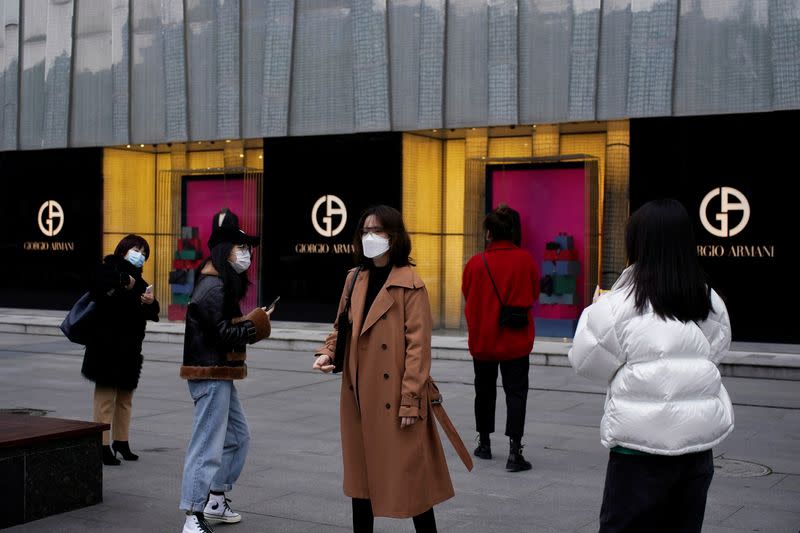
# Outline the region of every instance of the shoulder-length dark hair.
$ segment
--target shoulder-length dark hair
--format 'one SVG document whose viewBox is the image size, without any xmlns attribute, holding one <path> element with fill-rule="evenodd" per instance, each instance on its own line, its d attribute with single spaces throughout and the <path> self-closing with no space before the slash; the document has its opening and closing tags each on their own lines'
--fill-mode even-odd
<svg viewBox="0 0 800 533">
<path fill-rule="evenodd" d="M 384 205 L 378 205 L 367 208 L 361 215 L 358 222 L 353 240 L 354 252 L 354 257 L 356 264 L 366 266 L 372 264 L 372 260 L 365 257 L 363 253 L 362 238 L 362 229 L 367 218 L 372 215 L 377 218 L 384 230 L 389 236 L 390 243 L 389 258 L 389 264 L 398 267 L 414 265 L 411 255 L 411 239 L 406 229 L 400 212 L 395 208 Z"/>
<path fill-rule="evenodd" d="M 218 244 L 211 249 L 210 258 L 206 260 L 201 264 L 196 273 L 197 278 L 205 265 L 210 261 L 219 275 L 223 283 L 224 299 L 224 308 L 228 314 L 233 316 L 241 313 L 240 303 L 247 293 L 251 283 L 247 275 L 247 271 L 237 274 L 228 261 L 232 249 L 235 245 L 227 241 Z"/>
<path fill-rule="evenodd" d="M 138 247 L 142 248 L 145 259 L 149 259 L 150 249 L 148 242 L 141 236 L 134 234 L 130 234 L 120 240 L 115 249 L 114 255 L 124 258 L 128 251 L 133 248 Z"/>
<path fill-rule="evenodd" d="M 676 319 L 683 322 L 706 319 L 712 308 L 707 278 L 699 263 L 691 220 L 685 208 L 675 199 L 661 199 L 649 202 L 638 209 L 629 219 L 626 230 L 626 249 L 632 272 L 629 282 L 637 310 L 642 313 L 649 302 L 657 316 L 666 319 Z"/>
</svg>

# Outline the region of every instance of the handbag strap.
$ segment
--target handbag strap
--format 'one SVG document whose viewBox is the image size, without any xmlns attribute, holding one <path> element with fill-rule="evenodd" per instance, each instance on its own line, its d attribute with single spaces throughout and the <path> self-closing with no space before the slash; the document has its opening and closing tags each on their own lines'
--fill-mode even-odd
<svg viewBox="0 0 800 533">
<path fill-rule="evenodd" d="M 505 306 L 496 285 L 490 272 L 485 252 L 482 255 L 483 261 L 493 287 L 496 295 L 501 305 L 501 306 Z"/>
<path fill-rule="evenodd" d="M 363 266 L 359 265 L 356 270 L 353 277 L 347 296 L 345 307 L 343 311 L 345 313 L 349 312 L 352 294 L 359 274 Z"/>
</svg>

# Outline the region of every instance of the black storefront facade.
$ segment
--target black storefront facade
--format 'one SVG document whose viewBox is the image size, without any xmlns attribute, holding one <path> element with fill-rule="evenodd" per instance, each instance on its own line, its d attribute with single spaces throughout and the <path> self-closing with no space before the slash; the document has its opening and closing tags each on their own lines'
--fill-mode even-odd
<svg viewBox="0 0 800 533">
<path fill-rule="evenodd" d="M 428 133 L 388 133 L 260 139 L 244 146 L 244 167 L 229 166 L 227 157 L 221 170 L 233 176 L 261 161 L 262 183 L 259 189 L 258 218 L 262 236 L 258 301 L 265 303 L 281 295 L 280 321 L 332 322 L 347 270 L 353 266 L 352 241 L 360 213 L 371 204 L 384 203 L 402 210 L 415 243 L 414 255 L 429 287 L 437 323 L 440 327 L 463 328 L 459 274 L 472 249 L 479 250 L 480 222 L 486 209 L 486 184 L 470 182 L 470 175 L 485 175 L 487 165 L 510 152 L 516 161 L 527 154 L 537 155 L 536 142 L 542 135 L 543 126 L 522 138 L 516 129 L 499 138 L 484 130 L 483 152 L 472 151 L 474 131 L 450 132 L 448 138 Z M 800 117 L 794 112 L 630 120 L 629 125 L 630 180 L 628 189 L 631 212 L 650 199 L 673 196 L 682 202 L 694 219 L 700 257 L 715 289 L 727 300 L 736 341 L 800 344 L 800 333 L 794 328 L 789 305 L 800 295 L 793 281 L 796 183 L 792 136 L 784 134 Z M 0 166 L 8 188 L 0 200 L 5 231 L 0 241 L 4 255 L 0 307 L 67 309 L 88 286 L 95 267 L 119 236 L 103 225 L 111 212 L 121 221 L 132 208 L 158 219 L 160 194 L 138 200 L 111 183 L 115 158 L 123 156 L 118 167 L 125 167 L 135 155 L 158 164 L 173 156 L 172 172 L 184 176 L 174 159 L 175 147 L 157 146 L 144 148 L 82 149 L 3 153 Z M 158 226 L 152 238 L 154 257 L 166 255 L 152 280 L 166 287 L 174 246 L 174 228 L 160 241 Z M 564 139 L 593 136 L 557 125 L 552 129 L 561 139 L 561 152 L 574 151 Z M 158 170 L 151 182 L 129 187 L 141 191 L 161 187 Z M 209 167 L 184 155 L 188 167 Z M 164 304 L 170 298 L 168 288 L 159 297 Z M 148 234 L 132 224 L 131 232 Z"/>
<path fill-rule="evenodd" d="M 631 120 L 631 160 L 630 207 L 632 211 L 649 200 L 665 197 L 676 198 L 684 205 L 692 218 L 701 262 L 713 286 L 724 298 L 730 314 L 734 341 L 800 344 L 800 330 L 797 326 L 794 306 L 800 297 L 800 289 L 796 281 L 797 231 L 798 168 L 793 156 L 797 146 L 796 136 L 792 133 L 800 117 L 799 111 L 756 114 Z"/>
</svg>

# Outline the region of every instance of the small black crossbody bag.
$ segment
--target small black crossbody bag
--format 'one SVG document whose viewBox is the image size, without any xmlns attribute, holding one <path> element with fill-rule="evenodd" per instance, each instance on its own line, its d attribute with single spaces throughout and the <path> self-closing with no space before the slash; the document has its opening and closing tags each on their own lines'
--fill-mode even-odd
<svg viewBox="0 0 800 533">
<path fill-rule="evenodd" d="M 347 351 L 347 347 L 348 341 L 351 335 L 352 325 L 349 319 L 349 313 L 352 295 L 356 281 L 361 270 L 361 266 L 359 266 L 354 275 L 347 294 L 345 307 L 337 320 L 337 336 L 334 355 L 334 366 L 333 373 L 339 373 L 343 370 Z"/>
<path fill-rule="evenodd" d="M 484 264 L 497 297 L 500 304 L 500 309 L 499 326 L 511 329 L 523 329 L 528 327 L 529 323 L 530 307 L 526 307 L 508 306 L 504 304 L 501 298 L 488 266 L 485 253 L 482 254 Z"/>
</svg>

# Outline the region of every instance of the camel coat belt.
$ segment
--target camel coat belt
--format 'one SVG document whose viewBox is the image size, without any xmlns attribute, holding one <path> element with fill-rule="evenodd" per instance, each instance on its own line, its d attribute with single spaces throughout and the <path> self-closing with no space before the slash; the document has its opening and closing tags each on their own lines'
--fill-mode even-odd
<svg viewBox="0 0 800 533">
<path fill-rule="evenodd" d="M 410 266 L 393 267 L 386 282 L 365 316 L 364 308 L 369 276 L 369 270 L 360 271 L 353 290 L 350 312 L 353 327 L 343 371 L 340 401 L 340 417 L 345 496 L 370 499 L 375 516 L 402 518 L 415 516 L 452 497 L 454 492 L 441 441 L 433 417 L 429 416 L 432 398 L 436 401 L 436 409 L 441 409 L 441 397 L 430 379 L 432 319 L 428 294 L 423 281 Z M 338 326 L 335 322 L 333 330 L 317 353 L 334 357 Z M 356 271 L 352 270 L 347 276 L 337 315 L 343 311 L 351 280 Z M 409 427 L 401 429 L 401 417 L 415 417 L 419 420 Z M 448 430 L 461 443 L 450 423 Z"/>
</svg>

